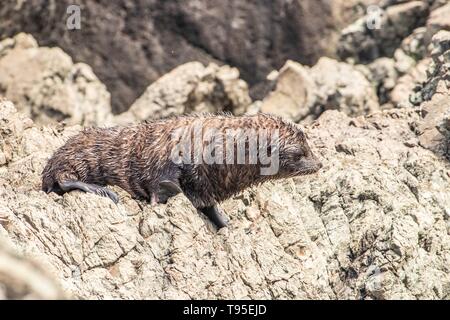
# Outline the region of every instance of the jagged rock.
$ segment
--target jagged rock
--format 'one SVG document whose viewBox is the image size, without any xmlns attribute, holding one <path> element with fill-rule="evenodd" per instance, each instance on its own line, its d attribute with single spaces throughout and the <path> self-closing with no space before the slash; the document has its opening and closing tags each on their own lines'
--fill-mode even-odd
<svg viewBox="0 0 450 320">
<path fill-rule="evenodd" d="M 261 111 L 276 114 L 297 121 L 309 122 L 317 118 L 324 111 L 330 109 L 340 110 L 349 115 L 360 115 L 374 112 L 379 110 L 378 100 L 373 87 L 360 70 L 349 64 L 323 57 L 311 68 L 305 67 L 297 63 L 290 61 L 280 70 L 275 90 L 264 99 L 261 106 Z"/>
<path fill-rule="evenodd" d="M 15 37 L 6 39 L 0 42 L 0 93 L 15 103 L 21 111 L 39 123 L 55 123 L 63 120 L 69 124 L 95 125 L 108 124 L 111 117 L 110 96 L 105 87 L 96 77 L 89 66 L 81 63 L 74 64 L 68 55 L 58 48 L 39 47 L 32 36 L 24 34 L 20 34 Z"/>
<path fill-rule="evenodd" d="M 366 77 L 376 89 L 379 102 L 382 108 L 401 107 L 405 107 L 410 105 L 409 96 L 420 83 L 426 80 L 426 71 L 430 63 L 430 58 L 424 58 L 417 62 L 412 56 L 417 53 L 415 57 L 419 58 L 419 51 L 422 52 L 422 49 L 415 48 L 415 53 L 409 51 L 405 52 L 403 47 L 396 50 L 393 58 L 388 58 L 384 57 L 378 58 L 366 66 L 362 65 L 357 65 L 358 70 L 364 73 Z"/>
<path fill-rule="evenodd" d="M 446 94 L 450 84 L 449 80 L 450 74 L 450 32 L 442 30 L 434 35 L 432 39 L 431 52 L 432 61 L 427 71 L 427 78 L 412 96 L 412 103 L 417 105 L 424 101 L 430 100 L 437 93 Z"/>
<path fill-rule="evenodd" d="M 433 59 L 436 63 L 441 64 L 449 57 L 445 55 L 445 51 L 450 50 L 450 32 L 442 30 L 435 34 L 432 39 L 432 43 L 433 47 L 432 48 L 431 55 Z"/>
<path fill-rule="evenodd" d="M 446 28 L 448 3 L 444 1 L 388 1 L 379 2 L 380 15 L 379 28 L 370 29 L 371 18 L 369 14 L 355 22 L 343 30 L 338 48 L 338 55 L 352 63 L 365 63 L 368 68 L 357 66 L 365 75 L 376 89 L 381 109 L 396 107 L 408 107 L 412 105 L 418 105 L 424 100 L 417 92 L 420 86 L 427 78 L 426 71 L 430 62 L 430 53 L 428 49 L 433 35 L 438 31 Z M 438 49 L 436 56 L 441 55 Z"/>
<path fill-rule="evenodd" d="M 276 85 L 273 91 L 269 93 L 260 106 L 262 112 L 276 114 L 292 120 L 297 121 L 304 119 L 309 115 L 310 110 L 316 99 L 315 93 L 316 86 L 310 74 L 310 69 L 298 63 L 289 60 L 280 70 L 276 78 Z"/>
<path fill-rule="evenodd" d="M 239 70 L 226 66 L 219 66 L 212 64 L 206 67 L 198 62 L 192 62 L 180 66 L 165 75 L 148 87 L 142 96 L 132 105 L 128 111 L 117 116 L 114 121 L 121 124 L 159 118 L 191 112 L 209 112 L 228 111 L 238 115 L 244 113 L 251 102 L 248 92 L 248 85 L 239 78 Z"/>
<path fill-rule="evenodd" d="M 342 111 L 346 114 L 353 116 L 373 113 L 379 109 L 377 96 L 373 88 L 370 83 L 358 69 L 351 65 L 327 58 L 321 58 L 317 64 L 310 69 L 318 88 L 316 107 L 320 111 L 315 114 L 320 114 L 323 110 L 334 109 Z"/>
<path fill-rule="evenodd" d="M 448 103 L 450 100 L 450 31 L 441 30 L 432 37 L 432 53 L 433 61 L 428 71 L 428 78 L 414 96 L 416 104 L 424 101 L 421 105 L 424 114 L 425 122 L 416 128 L 421 134 L 420 141 L 421 145 L 445 156 L 450 160 L 450 132 L 448 124 L 450 113 L 450 107 Z"/>
<path fill-rule="evenodd" d="M 40 192 L 40 172 L 51 153 L 81 127 L 37 127 L 15 111 L 11 103 L 3 101 L 0 105 L 0 139 L 3 153 L 7 159 L 0 167 L 0 233 L 8 238 L 17 250 L 38 255 L 69 295 L 80 298 L 147 298 L 162 299 L 199 298 L 346 299 L 393 299 L 397 298 L 446 299 L 450 298 L 450 241 L 448 220 L 450 209 L 450 166 L 447 159 L 423 147 L 420 129 L 429 121 L 420 108 L 397 109 L 381 112 L 365 117 L 351 118 L 336 110 L 326 112 L 310 127 L 305 128 L 311 145 L 325 165 L 319 174 L 269 183 L 247 190 L 220 205 L 231 219 L 230 227 L 216 232 L 210 223 L 197 212 L 183 195 L 170 199 L 167 205 L 152 206 L 132 200 L 124 191 L 114 187 L 121 197 L 118 206 L 106 198 L 75 192 L 59 196 Z M 445 118 L 442 113 L 435 112 L 433 118 Z"/>
<path fill-rule="evenodd" d="M 424 114 L 424 122 L 417 127 L 417 129 L 420 134 L 419 141 L 421 145 L 428 149 L 432 150 L 437 153 L 446 156 L 450 161 L 450 128 L 449 124 L 450 114 L 450 106 L 447 104 L 450 99 L 450 94 L 446 94 L 436 93 L 431 100 L 427 101 L 422 104 L 422 111 Z"/>
</svg>

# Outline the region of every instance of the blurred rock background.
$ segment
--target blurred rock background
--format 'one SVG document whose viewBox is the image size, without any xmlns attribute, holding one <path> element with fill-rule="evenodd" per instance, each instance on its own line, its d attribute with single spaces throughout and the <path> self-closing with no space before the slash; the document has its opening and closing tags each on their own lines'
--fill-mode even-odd
<svg viewBox="0 0 450 320">
<path fill-rule="evenodd" d="M 112 94 L 114 113 L 125 111 L 150 83 L 177 66 L 190 61 L 198 61 L 204 64 L 211 62 L 230 65 L 239 69 L 243 78 L 252 86 L 263 80 L 271 70 L 279 69 L 288 58 L 310 65 L 323 55 L 333 55 L 340 29 L 360 13 L 364 5 L 372 1 L 282 0 L 247 1 L 193 0 L 172 0 L 168 1 L 148 0 L 91 1 L 87 0 L 72 1 L 38 0 L 23 1 L 5 0 L 0 9 L 0 38 L 10 37 L 20 32 L 32 34 L 42 46 L 59 47 L 69 54 L 76 62 L 84 62 L 91 66 L 96 74 Z M 80 4 L 82 12 L 82 28 L 76 32 L 66 29 L 65 21 L 67 7 L 73 4 Z"/>
<path fill-rule="evenodd" d="M 6 0 L 0 8 L 0 97 L 0 163 L 0 298 L 150 298 L 393 299 L 450 299 L 450 2 L 441 0 L 405 1 L 310 1 L 290 0 L 262 1 L 81 1 L 82 30 L 67 30 L 65 25 L 67 1 L 19 1 Z M 229 111 L 237 115 L 261 111 L 277 114 L 302 125 L 324 166 L 319 174 L 265 184 L 248 190 L 220 205 L 231 219 L 231 226 L 218 232 L 180 194 L 165 205 L 153 206 L 133 200 L 117 187 L 121 200 L 117 206 L 107 199 L 75 192 L 61 196 L 40 192 L 40 173 L 51 154 L 82 126 L 124 124 L 178 114 L 201 112 Z M 379 26 L 372 29 L 373 9 L 380 15 Z"/>
</svg>

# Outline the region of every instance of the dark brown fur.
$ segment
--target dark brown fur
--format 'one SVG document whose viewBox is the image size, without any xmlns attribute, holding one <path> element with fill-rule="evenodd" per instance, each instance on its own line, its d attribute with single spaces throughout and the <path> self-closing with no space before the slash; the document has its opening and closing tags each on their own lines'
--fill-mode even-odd
<svg viewBox="0 0 450 320">
<path fill-rule="evenodd" d="M 80 181 L 91 184 L 103 185 L 116 185 L 127 191 L 135 198 L 151 201 L 158 193 L 160 181 L 167 180 L 175 182 L 196 208 L 213 206 L 250 186 L 272 179 L 277 179 L 316 172 L 321 167 L 321 163 L 312 153 L 308 145 L 304 134 L 297 126 L 278 117 L 262 114 L 238 117 L 226 115 L 216 115 L 203 114 L 176 117 L 167 119 L 147 122 L 127 127 L 99 128 L 86 129 L 68 140 L 66 144 L 57 150 L 44 169 L 42 189 L 47 192 L 64 193 L 58 186 L 63 181 Z M 221 133 L 228 129 L 278 129 L 280 134 L 280 171 L 274 176 L 261 176 L 259 164 L 175 164 L 170 157 L 171 151 L 177 142 L 172 139 L 173 130 L 186 126 L 191 126 L 199 120 L 205 128 L 217 128 Z"/>
</svg>

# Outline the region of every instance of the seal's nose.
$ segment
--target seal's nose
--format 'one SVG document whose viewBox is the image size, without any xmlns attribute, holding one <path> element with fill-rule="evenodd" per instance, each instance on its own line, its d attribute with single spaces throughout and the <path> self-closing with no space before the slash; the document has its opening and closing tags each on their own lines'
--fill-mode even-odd
<svg viewBox="0 0 450 320">
<path fill-rule="evenodd" d="M 314 167 L 318 170 L 322 168 L 323 166 L 322 162 L 319 159 L 315 154 L 311 154 L 311 161 L 314 165 Z"/>
<path fill-rule="evenodd" d="M 320 170 L 323 166 L 323 164 L 319 161 L 317 160 L 316 164 L 315 162 L 314 172 L 316 172 Z"/>
<path fill-rule="evenodd" d="M 323 163 L 316 157 L 314 157 L 314 171 L 316 172 L 320 170 L 323 166 Z"/>
</svg>

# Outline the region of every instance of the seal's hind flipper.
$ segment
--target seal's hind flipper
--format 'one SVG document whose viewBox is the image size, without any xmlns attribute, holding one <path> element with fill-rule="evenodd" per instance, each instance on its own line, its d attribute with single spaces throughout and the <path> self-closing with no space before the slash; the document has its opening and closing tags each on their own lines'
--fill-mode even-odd
<svg viewBox="0 0 450 320">
<path fill-rule="evenodd" d="M 181 188 L 178 183 L 173 181 L 168 180 L 164 180 L 159 183 L 158 202 L 161 203 L 166 203 L 168 199 L 178 194 L 183 192 Z"/>
<path fill-rule="evenodd" d="M 65 192 L 68 192 L 76 189 L 89 193 L 93 193 L 101 196 L 110 198 L 116 205 L 119 201 L 119 196 L 114 192 L 105 187 L 93 184 L 89 184 L 79 181 L 67 181 L 59 183 L 60 188 Z"/>
<path fill-rule="evenodd" d="M 221 214 L 221 213 L 216 205 L 208 207 L 200 208 L 198 209 L 209 218 L 216 226 L 219 229 L 228 225 L 228 222 L 225 216 Z"/>
</svg>

